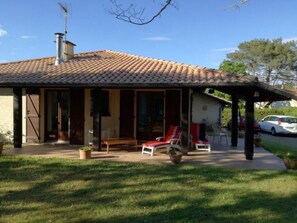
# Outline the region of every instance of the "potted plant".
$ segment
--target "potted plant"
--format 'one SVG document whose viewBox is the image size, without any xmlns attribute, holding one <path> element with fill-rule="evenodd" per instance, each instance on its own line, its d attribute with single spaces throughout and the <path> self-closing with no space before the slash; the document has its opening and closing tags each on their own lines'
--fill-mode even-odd
<svg viewBox="0 0 297 223">
<path fill-rule="evenodd" d="M 261 145 L 262 140 L 260 136 L 259 135 L 255 135 L 254 140 L 254 144 L 256 147 L 260 147 Z"/>
<path fill-rule="evenodd" d="M 3 131 L 1 128 L 0 130 L 0 153 L 1 155 L 4 147 L 4 145 L 7 145 L 12 143 L 12 132 L 10 131 Z"/>
<path fill-rule="evenodd" d="M 182 154 L 181 147 L 178 145 L 171 145 L 169 149 L 169 155 L 171 162 L 175 164 L 180 163 L 180 162 L 182 158 Z"/>
<path fill-rule="evenodd" d="M 295 153 L 290 152 L 286 152 L 283 157 L 284 163 L 287 169 L 297 169 L 297 154 Z"/>
<path fill-rule="evenodd" d="M 79 153 L 80 159 L 91 159 L 91 148 L 87 147 L 89 146 L 86 146 L 79 148 Z"/>
</svg>

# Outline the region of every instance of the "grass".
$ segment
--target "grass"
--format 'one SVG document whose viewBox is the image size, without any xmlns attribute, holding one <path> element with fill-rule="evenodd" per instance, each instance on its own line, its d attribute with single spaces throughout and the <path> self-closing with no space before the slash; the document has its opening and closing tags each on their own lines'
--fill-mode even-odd
<svg viewBox="0 0 297 223">
<path fill-rule="evenodd" d="M 297 176 L 297 171 L 251 170 L 244 170 L 187 165 L 142 164 L 87 160 L 89 161 L 46 158 L 35 158 L 15 156 L 0 156 L 0 222 L 132 222 L 262 222 L 294 222 L 297 218 L 297 192 L 296 188 Z"/>
<path fill-rule="evenodd" d="M 281 158 L 283 158 L 285 152 L 290 152 L 297 155 L 297 152 L 296 147 L 290 146 L 286 144 L 280 143 L 277 142 L 264 139 L 262 139 L 261 146 L 265 149 L 276 155 Z"/>
</svg>

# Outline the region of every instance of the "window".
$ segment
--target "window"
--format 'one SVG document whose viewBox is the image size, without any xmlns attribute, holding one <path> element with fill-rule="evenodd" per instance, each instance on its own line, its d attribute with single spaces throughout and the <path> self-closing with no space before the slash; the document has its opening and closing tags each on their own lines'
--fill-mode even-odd
<svg viewBox="0 0 297 223">
<path fill-rule="evenodd" d="M 100 108 L 101 112 L 101 116 L 110 116 L 109 107 L 109 91 L 103 90 L 101 91 Z M 93 89 L 91 92 L 91 96 L 90 100 L 91 100 L 90 104 L 90 108 L 91 114 L 89 115 L 93 116 Z"/>
</svg>

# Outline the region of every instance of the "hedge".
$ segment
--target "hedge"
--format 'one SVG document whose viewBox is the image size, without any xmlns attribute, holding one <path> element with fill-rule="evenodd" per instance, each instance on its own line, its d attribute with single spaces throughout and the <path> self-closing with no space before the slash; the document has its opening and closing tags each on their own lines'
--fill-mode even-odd
<svg viewBox="0 0 297 223">
<path fill-rule="evenodd" d="M 281 107 L 283 108 L 273 109 L 269 108 L 261 109 L 255 108 L 255 119 L 258 121 L 268 115 L 284 115 L 293 116 L 297 117 L 297 107 Z M 223 126 L 227 126 L 228 121 L 231 120 L 231 108 L 225 108 L 222 113 L 222 124 Z M 240 113 L 242 116 L 245 115 L 245 109 L 240 109 Z"/>
</svg>

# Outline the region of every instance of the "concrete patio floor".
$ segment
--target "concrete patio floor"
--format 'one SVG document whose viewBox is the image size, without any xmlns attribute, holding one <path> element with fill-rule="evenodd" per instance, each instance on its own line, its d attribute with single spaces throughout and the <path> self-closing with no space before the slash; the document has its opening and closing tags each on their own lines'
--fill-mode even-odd
<svg viewBox="0 0 297 223">
<path fill-rule="evenodd" d="M 232 147 L 223 142 L 221 144 L 216 142 L 211 144 L 212 149 L 210 153 L 206 151 L 192 151 L 187 154 L 189 155 L 184 155 L 182 159 L 182 163 L 190 163 L 196 165 L 205 165 L 223 167 L 247 169 L 266 169 L 285 170 L 286 168 L 282 159 L 279 158 L 262 148 L 254 148 L 254 160 L 246 160 L 244 154 L 243 147 L 244 143 L 243 139 L 239 139 L 238 147 Z M 108 155 L 103 146 L 103 151 L 92 151 L 92 160 L 105 160 L 129 162 L 152 163 L 170 163 L 168 155 L 164 152 L 158 151 L 152 156 L 146 154 L 142 155 L 141 152 L 141 146 L 138 146 L 136 151 L 135 147 L 127 146 L 123 146 L 119 147 L 111 147 Z M 54 144 L 23 144 L 23 148 L 13 148 L 4 150 L 2 154 L 11 155 L 19 155 L 43 157 L 53 157 L 60 158 L 79 159 L 78 148 L 81 146 Z"/>
</svg>

